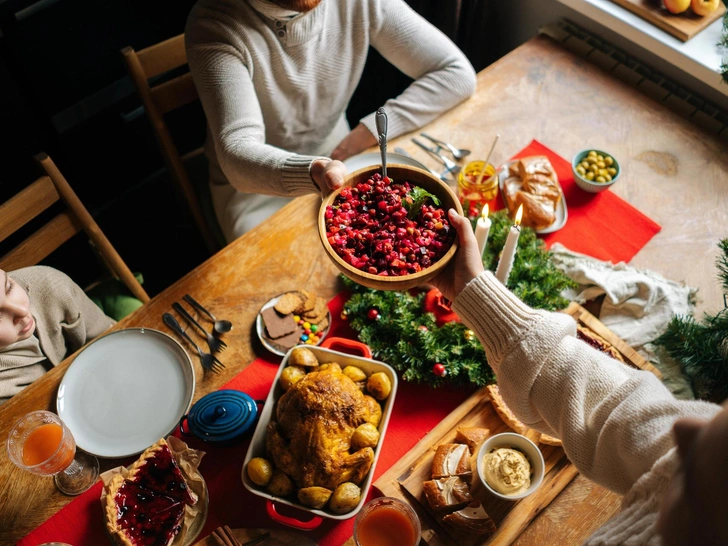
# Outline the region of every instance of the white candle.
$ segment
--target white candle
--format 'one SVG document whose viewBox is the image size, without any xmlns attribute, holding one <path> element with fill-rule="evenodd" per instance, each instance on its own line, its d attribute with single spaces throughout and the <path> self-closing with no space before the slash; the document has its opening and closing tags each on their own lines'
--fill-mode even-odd
<svg viewBox="0 0 728 546">
<path fill-rule="evenodd" d="M 481 215 L 476 223 L 475 236 L 481 256 L 482 256 L 485 250 L 490 228 L 492 223 L 488 217 L 489 213 L 489 209 L 488 204 L 484 204 Z"/>
<path fill-rule="evenodd" d="M 520 232 L 520 225 L 522 214 L 522 204 L 517 211 L 514 223 L 511 227 L 498 264 L 495 276 L 502 284 L 506 285 L 513 264 Z"/>
</svg>

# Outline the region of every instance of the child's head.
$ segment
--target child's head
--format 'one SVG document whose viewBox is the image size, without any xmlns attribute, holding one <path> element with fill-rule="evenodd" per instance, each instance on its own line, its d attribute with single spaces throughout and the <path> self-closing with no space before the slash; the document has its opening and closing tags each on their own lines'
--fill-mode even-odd
<svg viewBox="0 0 728 546">
<path fill-rule="evenodd" d="M 0 280 L 3 288 L 0 294 L 0 348 L 6 347 L 16 342 L 27 339 L 33 334 L 36 324 L 30 312 L 30 301 L 26 291 L 8 276 L 6 272 L 0 269 Z"/>
</svg>

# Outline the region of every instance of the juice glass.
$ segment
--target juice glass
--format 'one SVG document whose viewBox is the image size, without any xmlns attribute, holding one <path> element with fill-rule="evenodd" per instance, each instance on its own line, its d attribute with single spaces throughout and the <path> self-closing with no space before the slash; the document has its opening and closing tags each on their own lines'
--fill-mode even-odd
<svg viewBox="0 0 728 546">
<path fill-rule="evenodd" d="M 97 481 L 99 474 L 99 463 L 95 457 L 76 450 L 76 445 L 72 433 L 57 415 L 48 411 L 41 410 L 28 413 L 16 422 L 9 433 L 6 445 L 9 457 L 14 464 L 24 470 L 43 476 L 53 475 L 56 486 L 63 493 L 69 495 L 77 495 L 87 490 Z"/>
<path fill-rule="evenodd" d="M 419 543 L 421 536 L 421 525 L 417 515 L 410 505 L 394 497 L 381 497 L 368 501 L 356 517 L 354 524 L 354 539 L 357 546 L 415 546 Z"/>
<path fill-rule="evenodd" d="M 484 161 L 472 161 L 463 168 L 458 175 L 458 196 L 461 204 L 470 203 L 468 209 L 474 208 L 473 214 L 479 215 L 484 205 L 492 201 L 497 197 L 498 191 L 498 175 L 494 166 L 489 163 L 485 165 Z M 467 209 L 466 214 L 471 213 Z M 480 177 L 480 183 L 477 182 Z"/>
</svg>

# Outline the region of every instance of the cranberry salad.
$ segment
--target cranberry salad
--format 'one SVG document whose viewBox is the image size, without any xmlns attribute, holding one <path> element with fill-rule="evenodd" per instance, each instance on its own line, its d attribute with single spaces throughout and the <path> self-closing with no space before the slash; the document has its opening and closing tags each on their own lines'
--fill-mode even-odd
<svg viewBox="0 0 728 546">
<path fill-rule="evenodd" d="M 440 259 L 452 245 L 455 235 L 444 210 L 436 206 L 440 204 L 439 198 L 408 182 L 396 183 L 389 178 L 376 173 L 365 182 L 358 183 L 355 187 L 342 189 L 332 204 L 325 209 L 325 221 L 328 242 L 339 256 L 353 267 L 368 273 L 381 276 L 401 276 L 415 273 L 427 268 Z"/>
</svg>

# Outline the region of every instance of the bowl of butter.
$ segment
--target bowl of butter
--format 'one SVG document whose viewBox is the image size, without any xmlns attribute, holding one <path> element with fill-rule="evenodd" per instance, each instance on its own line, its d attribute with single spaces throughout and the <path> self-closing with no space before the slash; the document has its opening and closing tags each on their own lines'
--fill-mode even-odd
<svg viewBox="0 0 728 546">
<path fill-rule="evenodd" d="M 498 498 L 513 501 L 527 497 L 538 489 L 543 481 L 545 466 L 543 456 L 539 448 L 530 440 L 522 435 L 508 432 L 491 436 L 482 444 L 477 457 L 477 471 L 479 479 L 489 493 Z"/>
</svg>

